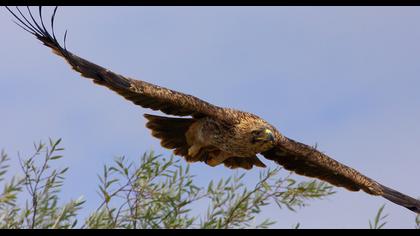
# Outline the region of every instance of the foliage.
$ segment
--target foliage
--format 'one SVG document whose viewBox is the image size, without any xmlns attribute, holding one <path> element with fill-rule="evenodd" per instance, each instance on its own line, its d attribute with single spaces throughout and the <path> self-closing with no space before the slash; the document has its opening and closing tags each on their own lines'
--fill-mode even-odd
<svg viewBox="0 0 420 236">
<path fill-rule="evenodd" d="M 384 203 L 379 209 L 373 221 L 373 224 L 369 219 L 369 228 L 372 229 L 381 229 L 388 223 L 384 220 L 388 217 L 388 214 L 384 215 L 383 216 L 383 212 L 385 205 Z"/>
<path fill-rule="evenodd" d="M 9 182 L 4 185 L 3 191 L 0 195 L 0 228 L 73 228 L 77 223 L 76 214 L 84 203 L 82 199 L 73 200 L 60 206 L 57 205 L 61 188 L 63 184 L 64 175 L 69 168 L 59 169 L 52 169 L 50 164 L 63 157 L 59 153 L 65 149 L 59 147 L 61 139 L 55 141 L 49 140 L 49 147 L 42 143 L 34 144 L 35 152 L 32 156 L 24 160 L 19 156 L 20 167 L 24 175 L 23 177 L 13 177 Z M 5 175 L 8 168 L 7 162 L 9 159 L 6 153 L 2 150 L 0 162 L 0 181 L 4 181 L 3 176 Z M 17 201 L 19 196 L 26 195 L 28 195 L 24 201 L 24 206 L 18 206 Z"/>
<path fill-rule="evenodd" d="M 332 187 L 320 181 L 298 182 L 289 175 L 282 178 L 279 173 L 280 168 L 261 171 L 259 178 L 252 187 L 247 186 L 244 180 L 245 174 L 235 174 L 226 179 L 212 180 L 207 187 L 200 187 L 194 181 L 194 177 L 190 172 L 190 166 L 173 157 L 165 158 L 152 153 L 144 154 L 138 162 L 129 161 L 124 157 L 116 158 L 112 164 L 103 166 L 103 171 L 99 176 L 99 188 L 98 192 L 102 199 L 97 208 L 84 220 L 79 216 L 85 205 L 85 201 L 79 198 L 59 205 L 59 199 L 66 173 L 70 168 L 58 169 L 51 166 L 62 158 L 61 138 L 55 141 L 50 139 L 48 144 L 40 143 L 34 145 L 35 153 L 27 159 L 19 157 L 20 169 L 23 173 L 22 177 L 13 176 L 8 182 L 5 177 L 9 167 L 9 158 L 3 150 L 0 157 L 0 182 L 5 184 L 0 196 L 0 228 L 268 228 L 276 222 L 271 219 L 258 220 L 263 207 L 274 204 L 281 208 L 285 208 L 294 211 L 307 205 L 309 199 L 321 199 L 334 193 Z M 208 206 L 204 213 L 198 211 L 202 205 Z"/>
<path fill-rule="evenodd" d="M 210 181 L 206 188 L 198 186 L 194 181 L 194 176 L 190 172 L 190 166 L 173 157 L 167 158 L 151 153 L 144 154 L 138 162 L 129 161 L 124 157 L 116 158 L 111 165 L 105 165 L 99 177 L 98 192 L 102 199 L 97 208 L 85 219 L 81 219 L 80 214 L 82 210 L 86 211 L 85 201 L 81 198 L 58 204 L 68 167 L 61 169 L 51 167 L 62 158 L 61 138 L 55 141 L 50 139 L 47 145 L 41 142 L 34 144 L 34 154 L 23 160 L 18 153 L 19 164 L 24 176 L 13 176 L 6 182 L 10 159 L 4 150 L 0 151 L 0 183 L 3 183 L 3 189 L 0 193 L 0 228 L 268 228 L 277 222 L 269 218 L 259 221 L 263 207 L 273 205 L 293 211 L 307 205 L 307 201 L 313 199 L 321 199 L 334 193 L 331 186 L 319 181 L 298 182 L 289 175 L 281 177 L 279 168 L 262 171 L 252 187 L 246 186 L 245 174 L 238 175 L 237 172 L 229 178 Z M 388 214 L 384 214 L 385 205 L 381 205 L 373 220 L 369 220 L 369 229 L 382 229 L 387 223 Z M 420 229 L 420 214 L 415 219 L 415 228 Z M 202 205 L 208 206 L 204 212 L 197 211 Z M 299 228 L 301 223 L 297 223 L 292 228 Z"/>
<path fill-rule="evenodd" d="M 384 207 L 385 209 L 385 204 L 383 204 L 378 210 L 376 215 L 373 221 L 373 224 L 369 219 L 369 228 L 372 229 L 383 229 L 383 228 L 388 222 L 385 220 L 388 216 L 388 214 L 383 215 Z M 415 224 L 414 228 L 416 229 L 420 229 L 420 214 L 417 214 L 416 218 L 415 219 Z"/>
</svg>

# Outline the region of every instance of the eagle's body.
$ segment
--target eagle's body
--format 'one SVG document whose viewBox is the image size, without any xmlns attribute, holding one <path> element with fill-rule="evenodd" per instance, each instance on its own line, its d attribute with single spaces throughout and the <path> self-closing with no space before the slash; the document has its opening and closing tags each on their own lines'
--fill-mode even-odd
<svg viewBox="0 0 420 236">
<path fill-rule="evenodd" d="M 115 73 L 69 52 L 66 48 L 60 45 L 55 37 L 53 26 L 56 8 L 51 19 L 52 34 L 45 28 L 40 7 L 39 12 L 40 23 L 35 20 L 29 8 L 28 9 L 29 16 L 25 16 L 17 7 L 20 16 L 7 8 L 18 21 L 21 27 L 35 36 L 56 54 L 64 58 L 72 67 L 83 76 L 90 79 L 95 83 L 104 86 L 137 105 L 159 111 L 169 115 L 178 116 L 188 116 L 188 118 L 166 117 L 145 114 L 148 121 L 146 125 L 152 131 L 152 135 L 160 139 L 163 147 L 173 150 L 176 155 L 183 156 L 188 162 L 204 162 L 212 167 L 222 164 L 230 168 L 239 168 L 250 169 L 254 166 L 266 167 L 258 158 L 256 154 L 261 154 L 266 158 L 274 161 L 287 169 L 308 177 L 314 177 L 328 182 L 336 186 L 343 187 L 351 191 L 362 190 L 373 195 L 378 195 L 420 214 L 420 201 L 385 186 L 363 175 L 352 168 L 338 162 L 312 147 L 286 137 L 271 125 L 259 117 L 253 114 L 232 109 L 219 107 L 193 96 L 158 86 L 144 81 L 131 79 Z"/>
<path fill-rule="evenodd" d="M 241 167 L 249 170 L 254 165 L 265 167 L 265 165 L 255 156 L 259 153 L 267 151 L 273 147 L 275 136 L 280 137 L 280 133 L 264 120 L 253 114 L 232 109 L 226 109 L 231 117 L 228 121 L 222 121 L 211 117 L 193 118 L 174 118 L 155 116 L 146 114 L 145 117 L 149 120 L 146 126 L 152 130 L 152 135 L 160 139 L 163 147 L 174 149 L 175 154 L 183 156 L 188 162 L 202 161 L 212 166 L 218 165 L 222 163 L 231 168 Z M 265 142 L 257 142 L 254 140 L 255 132 L 263 132 L 266 130 L 273 130 L 273 140 Z M 179 142 L 184 139 L 186 142 Z"/>
</svg>

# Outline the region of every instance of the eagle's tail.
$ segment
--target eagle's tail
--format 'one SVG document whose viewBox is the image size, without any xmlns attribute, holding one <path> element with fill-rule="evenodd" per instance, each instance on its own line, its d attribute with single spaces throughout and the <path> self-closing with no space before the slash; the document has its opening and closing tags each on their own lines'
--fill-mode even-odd
<svg viewBox="0 0 420 236">
<path fill-rule="evenodd" d="M 152 135 L 157 138 L 161 139 L 161 145 L 166 148 L 170 149 L 174 149 L 174 154 L 182 156 L 187 157 L 188 153 L 189 146 L 186 139 L 185 135 L 189 128 L 191 124 L 193 124 L 195 120 L 191 118 L 177 118 L 157 116 L 148 114 L 144 114 L 144 116 L 148 121 L 146 127 L 152 130 Z"/>
<path fill-rule="evenodd" d="M 420 214 L 420 201 L 413 198 L 397 191 L 388 187 L 381 185 L 380 186 L 384 194 L 380 195 L 390 201 L 407 208 L 408 209 L 418 214 Z"/>
</svg>

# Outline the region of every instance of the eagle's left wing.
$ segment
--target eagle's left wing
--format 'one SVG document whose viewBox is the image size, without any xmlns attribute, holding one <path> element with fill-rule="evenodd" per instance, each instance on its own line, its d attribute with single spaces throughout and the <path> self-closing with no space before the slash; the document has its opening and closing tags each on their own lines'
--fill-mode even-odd
<svg viewBox="0 0 420 236">
<path fill-rule="evenodd" d="M 273 148 L 261 154 L 267 158 L 276 162 L 284 167 L 285 169 L 293 171 L 298 174 L 306 176 L 320 179 L 336 186 L 343 187 L 351 191 L 357 191 L 362 190 L 373 195 L 379 195 L 397 204 L 405 207 L 417 213 L 420 213 L 420 201 L 387 187 L 382 185 L 375 181 L 363 175 L 354 169 L 338 162 L 321 152 L 312 147 L 283 136 L 278 144 Z"/>
</svg>

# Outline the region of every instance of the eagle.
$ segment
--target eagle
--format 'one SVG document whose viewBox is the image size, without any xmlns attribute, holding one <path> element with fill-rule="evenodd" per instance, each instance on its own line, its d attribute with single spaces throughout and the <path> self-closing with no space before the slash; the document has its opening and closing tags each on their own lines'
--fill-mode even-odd
<svg viewBox="0 0 420 236">
<path fill-rule="evenodd" d="M 261 155 L 267 159 L 274 161 L 288 170 L 304 176 L 316 178 L 336 186 L 345 188 L 351 191 L 357 191 L 361 190 L 369 194 L 383 197 L 416 213 L 420 214 L 420 201 L 383 185 L 351 168 L 331 158 L 314 147 L 301 143 L 285 136 L 265 120 L 253 114 L 235 109 L 216 106 L 191 95 L 169 89 L 140 80 L 136 80 L 116 73 L 80 57 L 67 50 L 66 45 L 67 30 L 64 34 L 64 46 L 57 41 L 54 31 L 54 21 L 58 7 L 55 7 L 50 19 L 51 30 L 47 30 L 42 14 L 42 6 L 38 10 L 38 21 L 28 6 L 25 13 L 18 7 L 14 10 L 6 7 L 15 19 L 15 23 L 34 36 L 59 56 L 64 58 L 70 66 L 84 77 L 90 79 L 96 84 L 103 86 L 115 92 L 133 103 L 142 107 L 160 111 L 171 116 L 159 116 L 148 114 L 143 115 L 147 120 L 146 127 L 150 129 L 153 136 L 159 139 L 162 147 L 172 150 L 174 154 L 183 157 L 188 162 L 202 162 L 212 167 L 222 165 L 232 169 L 241 168 L 248 170 L 254 167 L 266 167 L 257 155 Z"/>
</svg>

